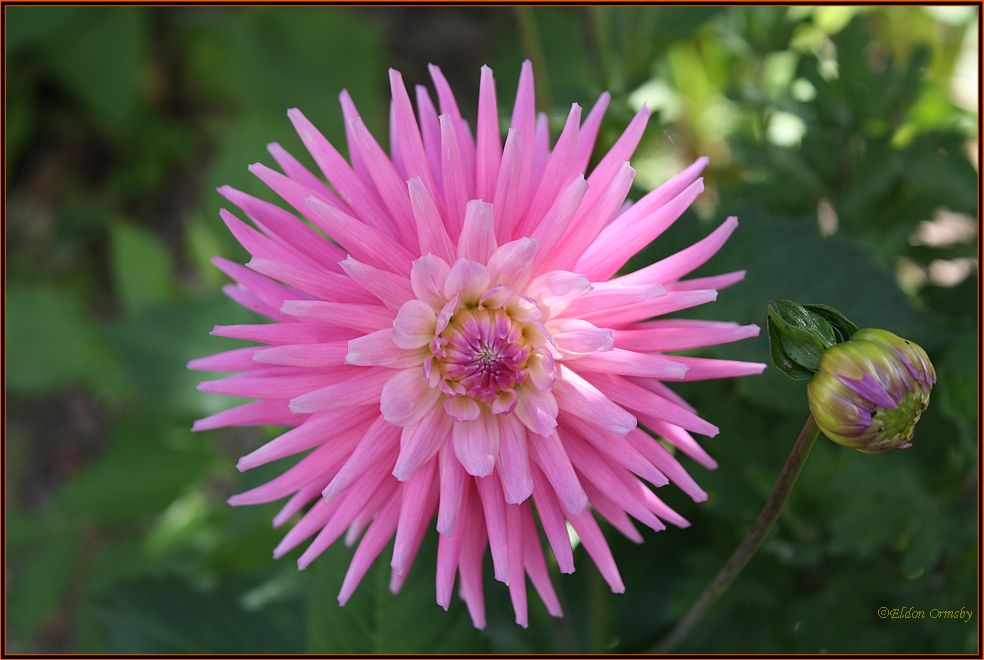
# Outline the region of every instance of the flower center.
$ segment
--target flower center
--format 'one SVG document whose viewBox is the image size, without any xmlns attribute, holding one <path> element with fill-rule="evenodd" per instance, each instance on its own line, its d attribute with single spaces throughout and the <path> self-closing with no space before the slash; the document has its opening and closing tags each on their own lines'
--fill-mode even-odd
<svg viewBox="0 0 984 660">
<path fill-rule="evenodd" d="M 556 369 L 549 345 L 552 340 L 540 320 L 542 315 L 539 305 L 530 298 L 516 294 L 508 286 L 496 285 L 481 294 L 474 292 L 463 300 L 458 295 L 448 301 L 437 317 L 434 334 L 429 344 L 430 352 L 423 364 L 423 370 L 430 387 L 439 389 L 446 397 L 445 408 L 455 419 L 474 419 L 486 405 L 495 414 L 511 414 L 524 390 L 530 387 L 540 391 L 550 391 L 556 377 Z"/>
<path fill-rule="evenodd" d="M 523 383 L 527 377 L 526 364 L 531 352 L 529 342 L 524 338 L 522 328 L 504 310 L 460 309 L 451 317 L 447 327 L 435 339 L 432 345 L 432 354 L 444 375 L 438 385 L 448 396 L 465 396 L 488 403 L 494 402 L 499 395 Z"/>
</svg>

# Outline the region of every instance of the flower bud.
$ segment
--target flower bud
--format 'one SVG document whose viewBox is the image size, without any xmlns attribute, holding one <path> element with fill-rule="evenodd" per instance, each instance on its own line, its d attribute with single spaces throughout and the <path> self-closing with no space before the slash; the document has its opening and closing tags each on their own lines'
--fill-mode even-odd
<svg viewBox="0 0 984 660">
<path fill-rule="evenodd" d="M 769 302 L 767 324 L 773 363 L 787 375 L 795 380 L 809 380 L 817 371 L 821 357 L 827 349 L 850 338 L 858 330 L 856 326 L 836 310 L 825 305 L 802 305 L 786 299 Z"/>
<path fill-rule="evenodd" d="M 928 404 L 932 387 L 936 380 L 935 371 L 925 351 L 914 343 L 881 329 L 862 329 L 855 332 L 849 340 L 831 346 L 822 353 L 817 370 L 807 386 L 809 406 L 819 428 L 836 443 L 868 453 L 874 453 L 910 446 L 916 424 Z"/>
</svg>

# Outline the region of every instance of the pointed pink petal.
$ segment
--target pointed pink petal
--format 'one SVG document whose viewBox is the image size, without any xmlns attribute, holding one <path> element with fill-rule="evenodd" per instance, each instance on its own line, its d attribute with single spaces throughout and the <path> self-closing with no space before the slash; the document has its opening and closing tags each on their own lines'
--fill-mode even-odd
<svg viewBox="0 0 984 660">
<path fill-rule="evenodd" d="M 586 313 L 582 317 L 593 322 L 603 323 L 608 327 L 616 328 L 628 324 L 698 306 L 717 299 L 717 292 L 713 290 L 696 290 L 692 291 L 674 291 L 660 297 L 650 299 L 640 303 L 601 312 L 592 312 Z"/>
<path fill-rule="evenodd" d="M 594 424 L 585 425 L 583 420 L 576 424 L 570 418 L 565 416 L 565 429 L 567 434 L 573 433 L 587 440 L 599 452 L 614 464 L 619 465 L 648 481 L 656 487 L 662 487 L 668 483 L 668 478 L 644 455 L 638 451 L 627 439 L 640 431 L 637 427 L 622 437 L 613 436 Z"/>
<path fill-rule="evenodd" d="M 636 427 L 636 418 L 615 403 L 580 375 L 566 366 L 561 366 L 559 372 L 560 376 L 555 384 L 553 392 L 564 412 L 597 425 L 607 432 L 619 437 L 623 436 Z M 586 356 L 576 363 L 580 363 L 592 356 Z M 610 353 L 596 353 L 596 356 L 609 355 Z"/>
<path fill-rule="evenodd" d="M 594 279 L 608 279 L 634 255 L 655 240 L 687 210 L 704 188 L 703 179 L 698 179 L 675 197 L 647 214 L 643 215 L 644 206 L 640 202 L 607 225 L 576 263 L 575 269 Z"/>
<path fill-rule="evenodd" d="M 627 441 L 675 484 L 696 502 L 702 502 L 707 500 L 707 494 L 686 471 L 667 449 L 639 428 L 627 435 Z"/>
<path fill-rule="evenodd" d="M 613 468 L 604 457 L 586 441 L 575 435 L 565 435 L 565 448 L 580 475 L 605 493 L 617 506 L 656 532 L 664 530 L 665 526 L 646 506 L 643 500 L 630 490 L 620 481 L 617 468 Z M 632 481 L 635 477 L 628 476 Z"/>
<path fill-rule="evenodd" d="M 386 270 L 382 270 L 356 260 L 351 257 L 348 257 L 339 264 L 349 277 L 391 309 L 396 310 L 406 301 L 414 297 L 407 277 L 398 275 Z"/>
<path fill-rule="evenodd" d="M 656 418 L 650 419 L 642 418 L 647 427 L 656 434 L 661 436 L 685 454 L 707 469 L 715 469 L 717 465 L 716 461 L 705 451 L 685 428 Z"/>
<path fill-rule="evenodd" d="M 407 350 L 397 347 L 393 340 L 393 329 L 383 329 L 348 341 L 345 362 L 349 364 L 361 366 L 381 366 L 398 369 L 403 369 L 421 365 L 423 361 L 423 355 L 418 351 Z"/>
<path fill-rule="evenodd" d="M 434 175 L 428 163 L 427 155 L 410 99 L 401 74 L 394 69 L 389 69 L 390 86 L 393 103 L 393 113 L 400 156 L 407 178 L 421 178 L 431 192 L 437 192 Z"/>
<path fill-rule="evenodd" d="M 574 573 L 573 553 L 570 540 L 561 506 L 550 484 L 539 468 L 534 463 L 531 470 L 534 486 L 532 495 L 541 524 L 552 550 L 560 571 L 564 573 Z"/>
<path fill-rule="evenodd" d="M 437 526 L 437 531 L 441 534 L 449 534 L 458 528 L 456 523 L 465 492 L 466 479 L 463 467 L 454 452 L 453 447 L 445 442 L 440 451 L 439 457 L 440 475 L 440 499 Z"/>
<path fill-rule="evenodd" d="M 364 185 L 367 192 L 371 192 L 373 201 L 379 203 L 379 198 L 375 194 L 374 185 L 353 128 L 353 122 L 362 118 L 347 90 L 342 90 L 339 95 L 339 99 L 342 111 L 349 158 L 352 164 L 352 168 L 358 177 L 359 182 Z"/>
<path fill-rule="evenodd" d="M 739 270 L 719 275 L 675 281 L 666 285 L 667 291 L 678 291 L 700 289 L 714 289 L 719 291 L 744 280 L 746 274 L 746 270 Z"/>
<path fill-rule="evenodd" d="M 609 585 L 613 593 L 623 593 L 625 588 L 610 550 L 604 537 L 590 511 L 585 510 L 576 515 L 568 515 L 568 519 L 580 538 L 582 544 L 596 565 L 599 571 Z"/>
<path fill-rule="evenodd" d="M 634 543 L 641 544 L 644 539 L 636 528 L 627 514 L 600 489 L 588 481 L 584 486 L 592 504 L 592 510 L 602 517 L 617 530 Z"/>
<path fill-rule="evenodd" d="M 506 507 L 498 478 L 495 475 L 474 480 L 478 491 L 482 509 L 486 523 L 486 529 L 493 561 L 494 574 L 495 580 L 508 584 L 508 542 L 506 516 Z"/>
<path fill-rule="evenodd" d="M 459 138 L 452 119 L 446 114 L 442 114 L 439 119 L 441 130 L 442 188 L 445 207 L 445 214 L 446 224 L 449 234 L 453 237 L 458 237 L 463 223 L 466 203 L 469 198 L 471 187 L 464 165 L 462 153 L 459 146 Z"/>
<path fill-rule="evenodd" d="M 345 303 L 373 303 L 377 300 L 371 294 L 356 287 L 352 287 L 350 278 L 341 273 L 329 272 L 291 265 L 284 262 L 254 257 L 245 265 L 256 272 L 279 281 L 299 291 L 327 301 Z"/>
<path fill-rule="evenodd" d="M 523 197 L 524 188 L 529 188 L 529 172 L 523 170 L 531 168 L 532 162 L 528 157 L 532 155 L 525 133 L 513 128 L 508 130 L 495 188 L 494 200 L 496 224 L 495 233 L 499 240 L 505 242 L 513 238 L 514 230 L 520 219 L 525 201 Z"/>
<path fill-rule="evenodd" d="M 463 259 L 468 259 L 482 264 L 486 263 L 497 246 L 493 221 L 493 206 L 480 200 L 471 200 L 466 207 L 463 229 L 458 240 L 457 257 Z"/>
<path fill-rule="evenodd" d="M 762 363 L 691 357 L 676 356 L 672 358 L 687 366 L 688 370 L 683 380 L 690 381 L 706 380 L 710 379 L 739 377 L 760 374 L 766 368 L 766 364 Z"/>
<path fill-rule="evenodd" d="M 244 324 L 240 325 L 215 326 L 211 332 L 212 335 L 271 344 L 314 343 L 318 343 L 335 339 L 346 339 L 356 336 L 356 331 L 350 329 L 328 326 L 321 323 L 299 323 Z"/>
<path fill-rule="evenodd" d="M 638 284 L 654 282 L 666 283 L 674 281 L 688 274 L 702 265 L 717 253 L 738 226 L 738 219 L 732 216 L 728 218 L 713 232 L 693 245 L 640 270 L 614 280 L 623 284 Z"/>
<path fill-rule="evenodd" d="M 527 385 L 519 391 L 514 413 L 529 430 L 538 435 L 550 435 L 556 427 L 556 418 L 558 411 L 558 405 L 553 393 L 540 391 L 534 387 Z"/>
<path fill-rule="evenodd" d="M 596 374 L 587 374 L 586 379 L 610 398 L 634 413 L 648 426 L 648 422 L 640 417 L 643 416 L 679 425 L 690 430 L 712 437 L 718 433 L 718 428 L 702 419 L 692 412 L 619 376 Z"/>
<path fill-rule="evenodd" d="M 527 435 L 525 427 L 510 415 L 505 415 L 499 419 L 499 448 L 496 465 L 507 504 L 517 504 L 526 500 L 532 493 L 533 485 L 527 448 Z"/>
<path fill-rule="evenodd" d="M 588 180 L 588 187 L 578 211 L 562 238 L 545 263 L 545 268 L 555 268 L 570 269 L 577 261 L 623 204 L 634 180 L 635 171 L 626 161 L 604 185 L 604 190 L 595 190 L 601 183 Z"/>
<path fill-rule="evenodd" d="M 586 171 L 604 115 L 609 104 L 611 96 L 607 91 L 601 94 L 582 125 L 578 136 L 574 158 L 575 171 L 582 173 Z"/>
<path fill-rule="evenodd" d="M 308 196 L 302 202 L 310 211 L 313 219 L 330 235 L 346 248 L 352 255 L 368 264 L 402 274 L 409 274 L 410 265 L 414 257 L 404 246 L 381 232 L 331 207 L 316 197 Z"/>
<path fill-rule="evenodd" d="M 437 460 L 430 460 L 415 471 L 403 487 L 397 528 L 391 564 L 393 571 L 399 574 L 407 573 L 410 566 L 410 553 L 414 540 L 421 529 L 425 527 L 434 514 L 434 506 L 436 502 L 437 485 L 434 481 L 437 464 Z"/>
<path fill-rule="evenodd" d="M 342 586 L 338 595 L 338 601 L 340 605 L 345 605 L 373 563 L 392 536 L 396 526 L 400 503 L 400 498 L 398 494 L 394 494 L 373 521 L 355 553 L 344 578 Z"/>
<path fill-rule="evenodd" d="M 256 347 L 246 347 L 227 351 L 210 356 L 191 360 L 187 364 L 187 368 L 194 370 L 207 371 L 243 371 L 252 369 L 257 366 L 253 359 L 253 355 L 260 348 Z"/>
<path fill-rule="evenodd" d="M 343 210 L 348 210 L 347 204 L 321 179 L 316 176 L 296 159 L 293 155 L 286 151 L 279 143 L 274 142 L 267 145 L 267 150 L 286 175 L 314 192 L 327 201 Z"/>
<path fill-rule="evenodd" d="M 382 461 L 363 474 L 356 484 L 342 496 L 337 508 L 313 541 L 297 560 L 298 569 L 303 570 L 339 538 L 365 508 L 368 501 L 372 502 L 387 478 L 388 464 Z"/>
<path fill-rule="evenodd" d="M 568 513 L 578 513 L 584 510 L 588 505 L 587 497 L 575 473 L 569 457 L 559 437 L 555 433 L 547 437 L 539 436 L 533 436 L 529 438 L 530 456 L 546 477 L 564 508 Z"/>
<path fill-rule="evenodd" d="M 475 194 L 478 198 L 491 202 L 494 198 L 495 188 L 501 156 L 501 146 L 495 85 L 492 70 L 484 65 L 481 70 L 476 143 L 476 187 Z"/>
<path fill-rule="evenodd" d="M 666 295 L 665 289 L 657 284 L 630 286 L 609 285 L 605 282 L 597 285 L 590 291 L 571 303 L 566 315 L 573 317 L 578 317 L 603 314 L 626 306 L 635 305 Z"/>
<path fill-rule="evenodd" d="M 627 375 L 639 377 L 678 380 L 689 380 L 688 362 L 676 356 L 664 356 L 660 354 L 637 353 L 618 348 L 612 350 L 583 356 L 572 365 L 580 372 L 594 372 Z"/>
<path fill-rule="evenodd" d="M 196 421 L 192 427 L 192 431 L 204 431 L 227 427 L 263 426 L 268 425 L 293 425 L 303 421 L 303 417 L 294 414 L 290 411 L 287 400 L 263 400 L 248 403 L 228 409 Z"/>
<path fill-rule="evenodd" d="M 363 405 L 375 402 L 384 390 L 384 384 L 391 378 L 392 370 L 372 368 L 367 369 L 359 368 L 358 374 L 344 380 L 293 398 L 290 403 L 291 410 L 295 412 L 316 412 L 324 410 L 331 410 L 348 406 Z"/>
<path fill-rule="evenodd" d="M 454 260 L 456 253 L 456 249 L 442 219 L 433 196 L 422 181 L 417 177 L 406 182 L 408 189 L 415 221 L 420 250 L 425 256 L 430 253 L 447 260 Z"/>
<path fill-rule="evenodd" d="M 308 344 L 286 345 L 259 349 L 254 356 L 255 362 L 273 365 L 300 367 L 327 367 L 340 366 L 346 363 L 345 357 L 348 351 L 348 343 L 344 340 L 321 344 Z"/>
<path fill-rule="evenodd" d="M 476 477 L 485 477 L 492 474 L 499 445 L 499 423 L 497 416 L 484 412 L 472 421 L 456 421 L 453 425 L 452 436 L 455 452 L 465 471 L 469 474 Z"/>
<path fill-rule="evenodd" d="M 232 203 L 239 207 L 266 236 L 278 240 L 304 255 L 313 263 L 322 265 L 328 269 L 339 271 L 335 263 L 344 257 L 344 252 L 337 246 L 315 231 L 306 223 L 292 213 L 274 204 L 254 197 L 229 186 L 221 186 L 217 191 Z M 324 197 L 327 203 L 333 203 L 329 197 Z M 348 208 L 342 203 L 340 207 L 343 211 Z M 303 187 L 302 183 L 296 187 Z"/>
<path fill-rule="evenodd" d="M 322 493 L 324 498 L 330 500 L 345 490 L 372 466 L 378 465 L 384 457 L 391 453 L 396 445 L 399 434 L 399 429 L 388 424 L 383 418 L 379 416 L 368 429 L 344 464 Z"/>
<path fill-rule="evenodd" d="M 237 469 L 245 471 L 294 454 L 330 441 L 339 447 L 354 447 L 355 442 L 363 436 L 368 429 L 369 424 L 379 413 L 371 406 L 356 406 L 311 415 L 299 426 L 277 437 L 239 459 Z"/>
<path fill-rule="evenodd" d="M 432 405 L 431 409 L 425 413 L 419 422 L 404 427 L 401 434 L 400 452 L 392 475 L 401 481 L 409 480 L 423 464 L 431 460 L 447 442 L 451 432 L 451 420 L 444 412 L 443 407 L 439 405 Z"/>
<path fill-rule="evenodd" d="M 488 261 L 488 265 L 491 281 L 497 284 L 508 286 L 517 291 L 523 290 L 529 282 L 535 258 L 540 244 L 536 239 L 520 238 L 498 247 L 491 255 Z"/>
<path fill-rule="evenodd" d="M 554 203 L 558 195 L 581 172 L 575 167 L 574 152 L 578 137 L 581 109 L 579 105 L 573 103 L 564 127 L 545 166 L 543 173 L 538 179 L 539 183 L 529 207 L 518 229 L 518 233 L 523 234 L 533 230 Z"/>
<path fill-rule="evenodd" d="M 531 236 L 540 240 L 540 249 L 534 273 L 541 273 L 551 269 L 551 257 L 569 228 L 578 209 L 582 204 L 587 191 L 587 184 L 582 176 L 578 176 L 567 185 L 533 231 Z"/>
<path fill-rule="evenodd" d="M 461 512 L 465 518 L 462 523 L 467 525 L 467 529 L 463 532 L 465 537 L 460 551 L 459 564 L 459 573 L 461 580 L 461 594 L 467 606 L 475 628 L 484 629 L 486 622 L 483 588 L 483 563 L 487 537 L 483 530 L 483 516 L 481 507 L 475 498 L 471 498 L 466 509 Z"/>
<path fill-rule="evenodd" d="M 525 580 L 524 543 L 523 534 L 524 530 L 523 509 L 518 505 L 506 505 L 506 524 L 508 540 L 507 555 L 508 586 L 516 623 L 524 628 L 528 627 L 528 616 L 526 586 Z"/>
<path fill-rule="evenodd" d="M 728 343 L 759 335 L 760 330 L 757 325 L 739 325 L 735 323 L 697 322 L 704 325 L 674 325 L 672 321 L 654 321 L 614 331 L 615 342 L 620 348 L 637 351 L 666 351 L 685 350 Z M 667 322 L 670 325 L 659 325 Z"/>
<path fill-rule="evenodd" d="M 315 300 L 285 300 L 279 309 L 284 314 L 301 319 L 323 321 L 340 327 L 347 328 L 363 332 L 371 332 L 391 325 L 393 318 L 393 312 L 380 305 L 370 305 L 343 303 Z"/>
<path fill-rule="evenodd" d="M 533 584 L 551 616 L 558 617 L 563 617 L 561 605 L 551 582 L 533 517 L 527 502 L 523 507 L 523 552 L 526 570 Z"/>
<path fill-rule="evenodd" d="M 323 173 L 359 218 L 377 230 L 392 231 L 392 226 L 385 213 L 376 201 L 377 197 L 370 187 L 365 184 L 333 146 L 329 142 L 300 111 L 295 108 L 288 110 L 288 115 L 302 141 Z"/>
<path fill-rule="evenodd" d="M 558 349 L 567 360 L 598 352 L 609 351 L 613 349 L 615 335 L 612 330 L 600 328 L 583 319 L 556 319 L 548 322 L 546 326 Z"/>
</svg>

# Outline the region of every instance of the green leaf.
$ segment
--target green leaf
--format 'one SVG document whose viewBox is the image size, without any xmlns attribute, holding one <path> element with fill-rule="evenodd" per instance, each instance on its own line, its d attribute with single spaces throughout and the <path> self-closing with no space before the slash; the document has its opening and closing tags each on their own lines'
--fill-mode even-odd
<svg viewBox="0 0 984 660">
<path fill-rule="evenodd" d="M 197 383 L 214 376 L 186 369 L 190 359 L 241 346 L 241 342 L 213 337 L 209 333 L 216 324 L 256 323 L 258 317 L 221 295 L 198 301 L 183 301 L 153 308 L 121 320 L 110 327 L 107 331 L 118 347 L 135 394 L 159 408 L 186 416 L 208 414 L 235 404 L 235 400 L 219 395 L 206 395 L 195 390 Z"/>
<path fill-rule="evenodd" d="M 166 249 L 158 236 L 142 228 L 123 223 L 115 223 L 110 230 L 113 280 L 115 289 L 128 314 L 133 314 L 168 301 L 174 295 L 170 259 Z"/>
<path fill-rule="evenodd" d="M 53 36 L 44 51 L 46 63 L 67 90 L 78 98 L 95 123 L 110 133 L 116 133 L 138 103 L 147 48 L 149 11 L 145 8 L 127 7 L 90 7 Z M 42 11 L 53 11 L 47 7 Z"/>
<path fill-rule="evenodd" d="M 104 455 L 67 483 L 59 493 L 57 506 L 66 516 L 118 523 L 141 519 L 161 512 L 182 493 L 185 488 L 203 474 L 213 456 L 207 445 L 191 435 L 186 429 L 150 416 L 143 415 L 123 420 L 114 432 L 112 441 Z"/>
<path fill-rule="evenodd" d="M 106 385 L 118 382 L 119 374 L 115 367 L 116 358 L 100 333 L 82 307 L 81 302 L 67 291 L 12 283 L 6 301 L 6 327 L 8 346 L 6 371 L 7 381 L 13 392 L 35 393 L 82 382 L 101 382 Z"/>
<path fill-rule="evenodd" d="M 193 585 L 176 575 L 130 581 L 111 590 L 95 602 L 93 615 L 101 627 L 105 650 L 110 653 L 237 653 L 297 653 L 302 651 L 304 611 L 302 599 L 279 599 L 262 607 L 249 607 L 242 602 L 243 596 L 263 581 L 227 577 L 214 584 Z"/>
<path fill-rule="evenodd" d="M 67 29 L 85 13 L 85 8 L 77 6 L 49 7 L 27 6 L 12 6 L 7 9 L 6 20 L 7 25 L 6 44 L 9 53 L 14 53 L 27 46 L 35 45 L 55 36 L 61 31 Z"/>
<path fill-rule="evenodd" d="M 79 557 L 77 544 L 71 530 L 65 527 L 53 526 L 50 521 L 33 520 L 34 524 L 41 526 L 33 545 L 33 551 L 24 555 L 22 563 L 18 562 L 9 584 L 8 602 L 16 602 L 17 606 L 9 609 L 9 623 L 13 632 L 21 638 L 31 640 L 36 636 L 48 617 L 55 613 L 69 590 L 73 577 L 77 576 L 76 568 Z"/>
<path fill-rule="evenodd" d="M 335 596 L 340 587 L 353 551 L 338 542 L 328 549 L 309 570 L 308 653 L 458 653 L 480 652 L 486 647 L 483 638 L 473 627 L 462 602 L 455 600 L 446 614 L 434 601 L 435 543 L 432 538 L 426 541 L 400 594 L 394 596 L 388 589 L 390 546 L 384 549 L 349 602 L 340 608 Z"/>
<path fill-rule="evenodd" d="M 941 412 L 957 426 L 966 445 L 971 448 L 976 445 L 976 425 L 978 421 L 977 375 L 976 368 L 979 363 L 976 332 L 965 332 L 949 348 L 935 366 L 937 370 L 937 380 L 936 391 L 932 396 L 938 400 Z"/>
</svg>

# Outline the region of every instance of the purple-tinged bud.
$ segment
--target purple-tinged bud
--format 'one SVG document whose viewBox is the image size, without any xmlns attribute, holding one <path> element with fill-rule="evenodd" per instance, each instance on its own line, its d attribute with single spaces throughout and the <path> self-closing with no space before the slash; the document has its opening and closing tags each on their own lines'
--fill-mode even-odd
<svg viewBox="0 0 984 660">
<path fill-rule="evenodd" d="M 852 334 L 850 339 L 826 349 L 821 356 L 818 369 L 807 386 L 809 406 L 819 428 L 835 443 L 869 453 L 910 447 L 916 424 L 927 407 L 932 388 L 936 381 L 936 373 L 925 351 L 917 344 L 881 329 L 862 329 Z"/>
</svg>

